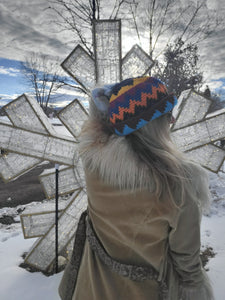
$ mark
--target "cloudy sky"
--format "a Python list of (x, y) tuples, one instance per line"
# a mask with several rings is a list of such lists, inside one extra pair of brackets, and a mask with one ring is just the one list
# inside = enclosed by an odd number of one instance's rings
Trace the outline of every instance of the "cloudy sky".
[[(47, 9), (49, 5), (47, 0), (0, 0), (0, 35), (1, 39), (0, 56), (0, 105), (4, 105), (9, 99), (13, 99), (22, 93), (27, 92), (28, 88), (23, 80), (19, 71), (19, 62), (24, 61), (31, 51), (47, 54), (53, 57), (58, 57), (62, 62), (76, 45), (73, 41), (69, 32), (60, 32), (54, 23), (55, 17), (54, 12)], [(225, 29), (222, 28), (208, 40), (200, 45), (201, 64), (205, 75), (205, 81), (209, 84), (212, 89), (217, 89), (217, 91), (225, 91)], [(218, 9), (225, 12), (225, 0), (205, 0), (209, 7), (213, 9)], [(126, 53), (135, 41), (123, 34), (123, 53)]]

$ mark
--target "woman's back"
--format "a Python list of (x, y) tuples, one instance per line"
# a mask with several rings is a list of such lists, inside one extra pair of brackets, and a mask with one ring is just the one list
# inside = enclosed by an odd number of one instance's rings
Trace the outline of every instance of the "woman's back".
[[(135, 300), (158, 300), (166, 290), (164, 283), (166, 283), (167, 291), (163, 299), (176, 300), (212, 300), (213, 296), (201, 265), (199, 254), (200, 250), (200, 229), (201, 211), (207, 204), (209, 200), (206, 173), (199, 167), (190, 162), (175, 148), (170, 139), (169, 130), (170, 116), (169, 112), (175, 104), (175, 98), (168, 95), (163, 84), (156, 79), (148, 77), (125, 81), (115, 86), (109, 102), (106, 96), (97, 98), (96, 103), (90, 102), (90, 117), (83, 129), (80, 139), (80, 153), (84, 168), (86, 177), (88, 200), (88, 213), (87, 228), (91, 228), (92, 241), (88, 231), (74, 293), (73, 300), (99, 300), (103, 299), (110, 300), (126, 299)], [(130, 265), (137, 272), (133, 274), (125, 274), (121, 270), (131, 270)], [(104, 101), (104, 106), (105, 111), (98, 111), (99, 101)], [(152, 278), (144, 274), (147, 269), (154, 270)], [(110, 119), (106, 116), (111, 107)], [(142, 97), (136, 100), (131, 97)], [(146, 122), (146, 118), (152, 121)]]

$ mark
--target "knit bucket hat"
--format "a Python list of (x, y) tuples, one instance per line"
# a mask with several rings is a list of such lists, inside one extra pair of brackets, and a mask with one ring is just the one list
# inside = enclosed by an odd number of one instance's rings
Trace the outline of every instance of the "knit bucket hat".
[(151, 121), (167, 113), (172, 111), (173, 107), (177, 104), (177, 98), (173, 95), (168, 93), (166, 87), (163, 82), (156, 78), (145, 76), (147, 77), (130, 78), (114, 85), (111, 89), (111, 95), (109, 101), (108, 113), (109, 115), (109, 120), (115, 133), (120, 136), (125, 136), (139, 129)]

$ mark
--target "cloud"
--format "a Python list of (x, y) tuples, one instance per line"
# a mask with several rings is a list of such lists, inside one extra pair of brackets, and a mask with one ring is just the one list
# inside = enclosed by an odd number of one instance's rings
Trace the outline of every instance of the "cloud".
[(14, 77), (18, 76), (20, 74), (20, 70), (15, 68), (10, 68), (12, 67), (8, 68), (5, 67), (1, 66), (0, 66), (0, 74), (5, 75), (6, 75)]
[[(63, 61), (78, 43), (71, 43), (72, 39), (70, 32), (59, 32), (56, 22), (56, 16), (54, 12), (48, 9), (49, 3), (45, 0), (1, 0), (0, 5), (0, 16), (1, 38), (0, 57), (12, 59), (23, 60), (32, 52), (40, 53), (54, 57), (58, 56)], [(218, 80), (225, 77), (225, 29), (221, 29), (218, 33), (213, 35), (210, 39), (204, 42), (199, 45), (199, 52), (201, 57), (200, 61), (205, 75), (205, 79), (209, 82), (212, 80)], [(123, 55), (129, 50), (134, 43), (138, 42), (136, 35), (129, 33), (128, 27), (122, 20), (122, 37)], [(210, 9), (215, 9), (219, 8), (222, 13), (225, 7), (224, 0), (205, 0), (205, 2)], [(1, 67), (0, 74), (15, 76), (16, 72)], [(146, 40), (142, 46), (148, 52), (149, 46)], [(143, 33), (147, 38), (148, 31), (144, 29)], [(110, 10), (109, 4), (106, 9), (108, 13)], [(190, 1), (190, 5), (196, 1)], [(158, 51), (161, 51), (159, 43)], [(180, 1), (186, 4), (185, 0)], [(146, 0), (142, 0), (144, 5)], [(162, 38), (162, 42), (166, 41)], [(177, 5), (180, 5), (178, 0)], [(143, 8), (143, 13), (146, 11)]]
[(206, 1), (208, 8), (213, 9), (219, 9), (221, 6), (221, 2), (222, 4), (221, 0), (212, 0), (214, 1), (210, 0), (208, 0)]
[(33, 0), (29, 1), (13, 0), (9, 1), (1, 0), (0, 7), (0, 25), (2, 34), (1, 37), (1, 42), (0, 57), (12, 59), (24, 60), (24, 57), (31, 52), (43, 53), (55, 56), (63, 56), (64, 53), (68, 51), (67, 45), (66, 47), (63, 41), (67, 42), (66, 38), (60, 35), (58, 36), (52, 32), (55, 26), (50, 27), (50, 24), (46, 22), (50, 16), (50, 12), (45, 10), (47, 6), (48, 2), (43, 0), (37, 1)]
[(215, 81), (217, 80), (213, 81), (206, 82), (206, 86), (207, 84), (209, 86), (211, 90), (215, 90), (221, 88), (222, 88), (222, 87), (224, 83), (223, 81)]
[(21, 95), (19, 94), (0, 94), (0, 106), (3, 106), (7, 104), (11, 101), (15, 99)]
[(60, 100), (62, 101), (53, 102), (55, 103), (50, 103), (50, 106), (55, 107), (62, 108), (66, 106), (71, 103), (72, 100)]
[(205, 72), (205, 76), (208, 80), (210, 78), (211, 80), (215, 79), (215, 80), (220, 78), (225, 77), (225, 50), (224, 52), (225, 46), (225, 29), (221, 30), (216, 34), (213, 34), (208, 40), (201, 43), (199, 47), (200, 58), (200, 62), (202, 65)]
[[(72, 99), (64, 100), (60, 100), (56, 102), (52, 103), (50, 103), (50, 106), (56, 108), (54, 107), (63, 108), (69, 104), (74, 100), (74, 98)], [(88, 109), (89, 105), (89, 102), (86, 100), (82, 99), (78, 99), (85, 108)]]

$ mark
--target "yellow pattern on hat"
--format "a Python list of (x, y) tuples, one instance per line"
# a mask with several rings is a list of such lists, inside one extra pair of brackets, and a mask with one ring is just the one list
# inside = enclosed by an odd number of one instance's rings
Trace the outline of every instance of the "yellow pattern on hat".
[(133, 84), (124, 86), (122, 87), (121, 88), (117, 94), (113, 94), (111, 95), (109, 103), (113, 102), (113, 101), (121, 95), (123, 94), (132, 88), (141, 83), (147, 81), (149, 77), (145, 76), (147, 77), (134, 78), (133, 80)]

